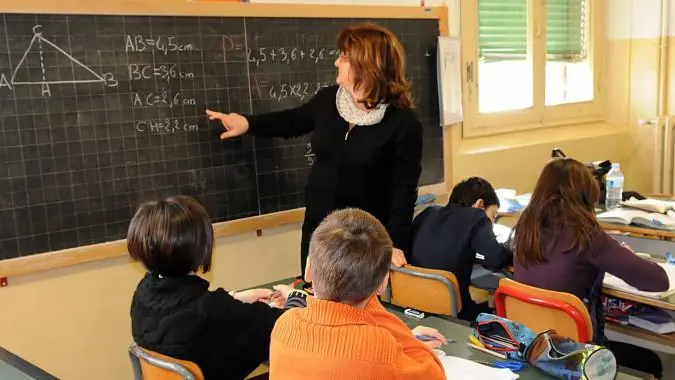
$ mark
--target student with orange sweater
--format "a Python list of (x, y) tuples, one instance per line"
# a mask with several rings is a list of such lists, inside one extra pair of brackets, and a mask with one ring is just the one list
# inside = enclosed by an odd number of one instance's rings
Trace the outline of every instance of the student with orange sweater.
[[(278, 319), (272, 333), (270, 351), (270, 378), (277, 380), (294, 379), (423, 379), (428, 380), (445, 379), (444, 369), (430, 347), (437, 347), (446, 340), (437, 330), (426, 327), (418, 327), (411, 332), (403, 322), (383, 308), (376, 296), (387, 286), (393, 246), (392, 241), (383, 225), (373, 216), (364, 211), (356, 209), (345, 209), (329, 214), (313, 233), (309, 247), (311, 261), (308, 261), (305, 277), (312, 282), (316, 298), (310, 297), (306, 308), (288, 311)], [(419, 341), (414, 335), (429, 335), (437, 338), (429, 344)]]

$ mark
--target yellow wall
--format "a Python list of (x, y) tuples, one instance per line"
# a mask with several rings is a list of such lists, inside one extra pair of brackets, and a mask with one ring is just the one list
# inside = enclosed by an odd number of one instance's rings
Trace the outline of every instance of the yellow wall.
[[(49, 272), (10, 278), (10, 287), (0, 289), (0, 344), (61, 378), (79, 380), (95, 378), (101, 380), (131, 378), (126, 349), (131, 340), (128, 312), (131, 295), (143, 270), (123, 257)], [(650, 132), (633, 127), (638, 117), (653, 117), (654, 77), (654, 37), (633, 39), (632, 25), (630, 32), (608, 43), (607, 75), (610, 122), (616, 126), (601, 125), (569, 127), (483, 138), (463, 140), (459, 126), (452, 131), (453, 180), (472, 175), (483, 175), (497, 186), (529, 191), (553, 147), (560, 147), (568, 154), (585, 161), (609, 158), (621, 162), (627, 169), (627, 184), (642, 189), (650, 175), (641, 164), (650, 162), (649, 146)], [(250, 234), (218, 240), (213, 271), (208, 277), (214, 286), (237, 289), (298, 275), (299, 226), (295, 225), (267, 231), (260, 237)], [(340, 3), (394, 4), (419, 5), (419, 0), (334, 0)], [(628, 13), (621, 13), (607, 19), (619, 31)], [(630, 0), (608, 0), (610, 12), (620, 2), (632, 4)], [(639, 154), (639, 161), (627, 161), (628, 154), (634, 151)], [(457, 16), (456, 1), (448, 1), (452, 15)], [(636, 25), (650, 25), (652, 21), (634, 18)], [(642, 142), (634, 147), (628, 138), (629, 133)], [(451, 17), (451, 30), (457, 30), (458, 19)], [(439, 5), (440, 1), (426, 1), (430, 5)], [(671, 92), (675, 85), (671, 74)]]
[[(622, 165), (626, 178), (627, 188), (647, 193), (653, 192), (654, 177), (655, 128), (651, 126), (640, 126), (637, 122), (641, 119), (654, 119), (657, 115), (660, 50), (659, 46), (661, 1), (657, 0), (607, 0), (608, 20), (607, 68), (608, 80), (608, 92), (612, 97), (608, 98), (607, 109), (608, 121), (614, 124), (627, 126), (629, 138), (626, 155), (631, 157)], [(670, 107), (664, 114), (675, 113), (675, 70), (669, 70), (670, 96)], [(671, 7), (669, 19), (670, 27), (670, 45), (675, 39), (675, 2)], [(669, 54), (670, 58), (668, 66), (675, 64), (675, 53), (671, 47)]]
[[(12, 278), (8, 287), (0, 289), (0, 345), (63, 379), (87, 379), (108, 380), (131, 379), (131, 372), (126, 349), (131, 341), (129, 311), (131, 296), (143, 272), (142, 267), (132, 263), (125, 257)], [(212, 270), (207, 277), (213, 286), (228, 289), (239, 289), (294, 276), (299, 273), (299, 226), (295, 225), (264, 232), (261, 238), (254, 233), (218, 240)]]

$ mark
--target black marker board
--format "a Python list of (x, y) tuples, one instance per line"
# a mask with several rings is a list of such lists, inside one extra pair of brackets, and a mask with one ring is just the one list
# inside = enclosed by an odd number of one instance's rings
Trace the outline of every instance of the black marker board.
[[(308, 137), (286, 140), (245, 137), (223, 142), (218, 139), (223, 127), (206, 119), (204, 108), (246, 114), (279, 110), (305, 103), (319, 88), (335, 83), (335, 36), (342, 26), (362, 20), (96, 16), (0, 14), (0, 260), (123, 238), (136, 206), (146, 200), (177, 194), (193, 195), (203, 201), (216, 222), (302, 207), (304, 184), (314, 158)], [(396, 32), (407, 50), (408, 70), (419, 104), (417, 111), (425, 127), (425, 137), (422, 185), (443, 182), (442, 130), (439, 126), (434, 54), (438, 31), (438, 20), (374, 20)]]

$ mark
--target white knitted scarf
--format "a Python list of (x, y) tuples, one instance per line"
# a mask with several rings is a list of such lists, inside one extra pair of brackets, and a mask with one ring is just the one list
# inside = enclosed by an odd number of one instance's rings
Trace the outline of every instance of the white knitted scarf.
[(341, 117), (350, 124), (361, 126), (372, 125), (379, 123), (383, 118), (387, 108), (388, 104), (379, 104), (374, 108), (367, 111), (358, 108), (350, 93), (342, 87), (339, 87), (336, 96), (336, 107)]

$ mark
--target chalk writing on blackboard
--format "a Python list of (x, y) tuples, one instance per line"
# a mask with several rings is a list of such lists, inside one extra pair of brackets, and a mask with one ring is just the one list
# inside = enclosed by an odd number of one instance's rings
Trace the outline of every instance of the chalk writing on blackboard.
[(247, 48), (247, 61), (258, 66), (266, 62), (279, 62), (289, 64), (293, 61), (305, 60), (317, 64), (322, 61), (327, 60), (334, 60), (339, 55), (339, 51), (335, 49), (318, 49), (310, 48), (306, 49), (294, 48), (287, 48), (282, 47), (278, 48), (261, 47), (256, 49)]
[(134, 93), (132, 96), (132, 103), (133, 107), (158, 106), (167, 106), (170, 108), (186, 105), (196, 105), (196, 101), (195, 98), (183, 96), (179, 91), (172, 95), (165, 91), (157, 93), (149, 93), (145, 94), (139, 93)]
[[(110, 87), (116, 87), (118, 83), (113, 74), (109, 73), (99, 74), (81, 62), (76, 58), (49, 40), (44, 37), (41, 31), (42, 25), (36, 25), (32, 27), (33, 35), (28, 47), (22, 56), (14, 70), (11, 77), (11, 86), (26, 85), (41, 85), (42, 96), (51, 96), (51, 90), (50, 85), (59, 84), (100, 83)], [(58, 71), (47, 70), (44, 60), (45, 52), (56, 53), (64, 57), (70, 62), (73, 67), (73, 77), (68, 79), (53, 79), (51, 75), (61, 75)], [(38, 68), (30, 67), (26, 64), (26, 59), (30, 53), (38, 53), (40, 60), (39, 67), (40, 72), (36, 74), (35, 72)], [(3, 73), (2, 79), (6, 84), (6, 79)]]
[(153, 133), (158, 134), (165, 133), (188, 132), (196, 132), (199, 128), (198, 124), (183, 121), (173, 118), (175, 119), (169, 119), (146, 121), (140, 121), (135, 124), (136, 131), (142, 133)]
[(148, 50), (162, 52), (166, 55), (170, 52), (194, 51), (199, 50), (191, 43), (180, 43), (175, 36), (157, 36), (153, 38), (146, 37), (142, 35), (126, 35), (126, 41), (125, 48), (127, 52), (142, 52)]
[(155, 78), (165, 80), (168, 82), (172, 79), (194, 79), (194, 73), (190, 72), (184, 72), (179, 69), (177, 64), (162, 64), (155, 66), (153, 65), (133, 64), (128, 65), (129, 79), (133, 81), (137, 80), (150, 79)]
[(313, 152), (311, 143), (307, 143), (306, 146), (305, 155), (304, 155), (306, 159), (309, 166), (311, 166), (315, 163), (316, 157), (315, 153)]
[(294, 98), (298, 100), (303, 101), (314, 96), (320, 89), (331, 86), (334, 82), (330, 81), (305, 82), (287, 83), (279, 83), (270, 85), (268, 81), (259, 79), (255, 74), (254, 76), (252, 85), (259, 97), (267, 96), (271, 99), (280, 102), (289, 98)]

